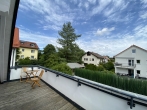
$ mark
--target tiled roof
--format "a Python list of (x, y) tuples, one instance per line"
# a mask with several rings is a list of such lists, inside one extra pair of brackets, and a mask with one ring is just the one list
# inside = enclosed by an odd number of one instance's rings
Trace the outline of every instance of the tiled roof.
[(97, 53), (91, 52), (89, 51), (84, 54), (84, 55), (88, 53), (88, 52), (95, 56), (95, 57), (103, 59), (104, 57)]
[(19, 48), (20, 45), (19, 40), (19, 28), (15, 28), (14, 32), (13, 45), (11, 45), (15, 48)]
[(20, 43), (20, 47), (29, 48), (35, 49), (39, 49), (37, 44), (33, 42), (26, 41), (22, 41), (21, 39)]
[(104, 59), (110, 60), (107, 56), (103, 56)]
[(99, 58), (104, 58), (104, 57), (97, 53), (91, 52), (90, 53)]
[(120, 54), (129, 49), (132, 47), (136, 47), (147, 52), (147, 50), (144, 49), (140, 47), (135, 45), (131, 45), (130, 47), (121, 52), (114, 56), (115, 57)]

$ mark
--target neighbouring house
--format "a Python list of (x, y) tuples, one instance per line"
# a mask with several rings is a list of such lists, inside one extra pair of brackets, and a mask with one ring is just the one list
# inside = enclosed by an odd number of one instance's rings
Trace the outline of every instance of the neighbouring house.
[(19, 28), (15, 27), (14, 33), (13, 42), (12, 48), (11, 57), (10, 66), (15, 66), (16, 58), (16, 49), (20, 47), (19, 38)]
[(67, 64), (71, 69), (80, 68), (84, 68), (85, 66), (78, 63), (67, 63)]
[(19, 48), (21, 53), (20, 56), (20, 58), (24, 58), (28, 57), (32, 60), (38, 59), (38, 49), (39, 49), (37, 44), (34, 42), (24, 41), (20, 40), (20, 48)]
[(123, 75), (128, 75), (134, 77), (134, 78), (140, 76), (138, 77), (143, 77), (147, 78), (147, 50), (144, 49), (135, 45), (133, 45), (131, 46), (118, 54), (114, 56), (115, 58), (115, 73), (117, 73)]
[(104, 57), (98, 54), (99, 53), (89, 52), (90, 51), (86, 52), (82, 57), (82, 62), (83, 60), (84, 64), (90, 64), (99, 65), (100, 62), (103, 62)]
[(103, 60), (104, 63), (106, 63), (110, 60), (108, 56), (103, 56), (104, 59)]

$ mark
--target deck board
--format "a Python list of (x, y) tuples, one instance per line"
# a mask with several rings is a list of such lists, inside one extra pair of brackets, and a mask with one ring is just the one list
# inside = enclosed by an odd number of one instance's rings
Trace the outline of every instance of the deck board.
[(39, 82), (41, 83), (41, 87), (37, 87), (36, 85), (35, 89), (32, 89), (30, 83), (15, 81), (11, 82), (9, 82), (2, 84), (0, 84), (0, 110), (60, 110), (78, 110), (77, 108), (61, 96), (45, 84), (43, 82)]

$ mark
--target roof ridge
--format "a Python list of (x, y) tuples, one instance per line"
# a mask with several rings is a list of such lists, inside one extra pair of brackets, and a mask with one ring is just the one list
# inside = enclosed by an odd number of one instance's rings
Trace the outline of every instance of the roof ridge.
[(147, 52), (147, 50), (142, 48), (138, 46), (133, 44), (134, 45), (132, 45), (119, 53), (114, 56), (115, 57), (120, 54), (129, 49), (132, 47), (134, 47), (134, 46)]

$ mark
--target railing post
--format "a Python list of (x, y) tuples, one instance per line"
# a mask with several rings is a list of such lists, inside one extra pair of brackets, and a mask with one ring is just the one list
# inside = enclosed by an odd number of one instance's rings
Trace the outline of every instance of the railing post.
[(32, 69), (33, 72), (33, 66), (31, 67)]
[(128, 101), (128, 105), (130, 105), (130, 109), (133, 109), (131, 108), (135, 107), (135, 103), (133, 102), (133, 98), (132, 96), (129, 103)]
[(78, 86), (81, 86), (81, 84), (78, 78)]
[(59, 74), (56, 74), (56, 77), (59, 77)]

